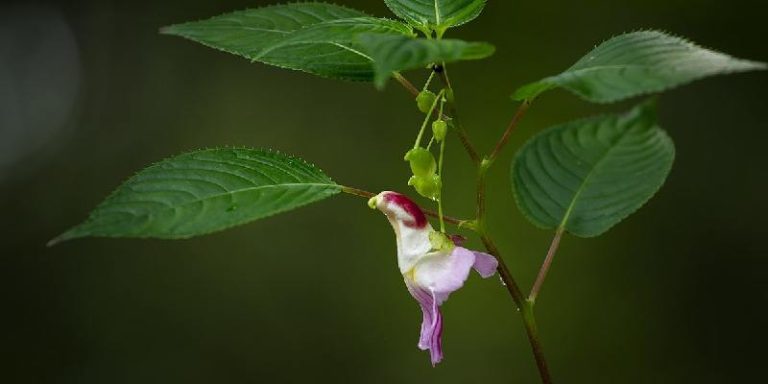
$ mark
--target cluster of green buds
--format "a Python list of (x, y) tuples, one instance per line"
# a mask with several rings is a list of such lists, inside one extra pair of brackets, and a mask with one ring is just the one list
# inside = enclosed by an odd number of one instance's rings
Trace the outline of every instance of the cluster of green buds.
[[(428, 88), (437, 71), (433, 70), (428, 80), (415, 99), (417, 107), (425, 116), (413, 147), (405, 155), (403, 159), (409, 163), (412, 175), (408, 181), (408, 185), (413, 187), (418, 194), (422, 196), (437, 202), (438, 206), (438, 214), (440, 221), (440, 233), (444, 233), (444, 225), (442, 213), (442, 204), (441, 195), (443, 183), (442, 178), (443, 163), (446, 139), (449, 125), (443, 112), (446, 102), (453, 102), (453, 93), (450, 87), (442, 89), (437, 95)], [(421, 144), (430, 121), (432, 137), (426, 145)], [(431, 150), (433, 144), (439, 144), (439, 156), (438, 160)]]
[[(434, 142), (441, 144), (441, 159), (442, 161), (443, 144), (446, 138), (448, 130), (448, 124), (443, 118), (443, 107), (446, 100), (446, 89), (437, 94), (425, 88), (416, 96), (416, 103), (419, 110), (426, 115), (425, 119), (413, 148), (406, 153), (404, 159), (409, 162), (412, 175), (408, 182), (420, 195), (435, 201), (440, 201), (442, 186), (441, 172), (442, 163), (437, 161), (430, 149)], [(427, 126), (437, 111), (437, 119), (432, 122), (432, 138), (426, 148), (421, 143), (424, 134)]]
[(420, 195), (433, 200), (439, 200), (442, 187), (442, 181), (440, 175), (436, 172), (438, 171), (437, 162), (434, 156), (428, 149), (421, 147), (415, 147), (407, 152), (404, 159), (410, 163), (410, 167), (413, 174), (409, 180), (408, 185), (412, 186)]

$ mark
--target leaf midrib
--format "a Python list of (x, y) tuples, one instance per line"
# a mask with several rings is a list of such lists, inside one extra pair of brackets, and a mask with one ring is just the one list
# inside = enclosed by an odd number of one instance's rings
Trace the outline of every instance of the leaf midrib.
[(558, 228), (558, 232), (565, 229), (571, 214), (580, 195), (585, 189), (595, 171), (598, 167), (608, 156), (622, 141), (630, 131), (628, 128), (619, 137), (615, 144), (608, 148), (605, 152), (594, 164), (581, 185), (577, 190), (571, 202), (568, 207), (564, 216)]
[[(308, 44), (326, 44), (333, 45), (348, 51), (373, 62), (372, 58), (355, 49), (340, 42), (331, 40), (319, 40), (309, 41), (304, 40), (298, 41), (279, 42), (270, 47), (265, 48), (255, 56), (254, 56), (252, 60), (257, 61), (262, 59), (270, 53), (278, 49), (297, 45)], [(299, 31), (311, 28), (321, 24), (329, 24), (336, 23), (340, 20), (347, 20), (345, 19), (338, 19), (323, 22), (302, 28), (296, 31), (290, 32), (289, 35)], [(400, 33), (397, 29), (382, 25), (381, 26), (388, 28), (391, 32)]]
[(559, 78), (563, 77), (567, 75), (580, 75), (584, 73), (601, 70), (611, 69), (634, 68), (632, 67), (643, 68), (650, 67), (650, 65), (638, 64), (623, 64), (619, 65), (601, 65), (586, 67), (588, 68), (569, 69), (559, 74), (550, 78)]
[(340, 188), (339, 184), (331, 183), (288, 183), (284, 184), (264, 185), (261, 186), (244, 188), (229, 192), (213, 194), (203, 198), (199, 198), (185, 202), (181, 204), (160, 209), (157, 211), (175, 211), (186, 206), (225, 196), (232, 196), (237, 194), (251, 192), (256, 190), (283, 187), (287, 188), (306, 187), (335, 187)]

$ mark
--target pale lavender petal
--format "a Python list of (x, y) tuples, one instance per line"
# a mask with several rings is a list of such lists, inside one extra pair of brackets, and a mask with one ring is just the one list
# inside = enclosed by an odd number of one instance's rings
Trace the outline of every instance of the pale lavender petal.
[(417, 286), (406, 278), (405, 280), (407, 288), (412, 295), (418, 302), (421, 308), (423, 314), (423, 318), (418, 346), (422, 350), (429, 350), (432, 364), (434, 366), (441, 361), (443, 356), (441, 339), (442, 331), (442, 318), (437, 301), (433, 293)]
[(442, 316), (439, 310), (438, 301), (433, 292), (432, 291), (433, 299), (433, 305), (432, 310), (435, 315), (432, 330), (430, 349), (429, 347), (431, 360), (433, 367), (441, 361), (443, 357), (442, 346)]
[(467, 278), (472, 267), (475, 262), (475, 256), (473, 252), (461, 247), (455, 247), (450, 253), (440, 252), (436, 252), (428, 255), (419, 260), (414, 268), (413, 274), (415, 283), (419, 286), (434, 292), (438, 305), (445, 301), (450, 293), (462, 287), (464, 282)]
[(483, 278), (487, 278), (495, 274), (496, 270), (498, 266), (498, 262), (496, 258), (489, 254), (481, 252), (473, 251), (475, 258), (473, 267)]
[(454, 291), (462, 287), (468, 276), (470, 270), (474, 267), (484, 278), (493, 275), (497, 266), (497, 261), (493, 256), (480, 252), (474, 252), (462, 247), (456, 246), (449, 252), (434, 252), (426, 255), (418, 260), (412, 271), (412, 279), (406, 276), (405, 281), (410, 293), (419, 302), (423, 315), (421, 330), (418, 346), (423, 350), (429, 350), (433, 366), (440, 362), (443, 356), (441, 339), (442, 333), (442, 318), (439, 307), (449, 296)]

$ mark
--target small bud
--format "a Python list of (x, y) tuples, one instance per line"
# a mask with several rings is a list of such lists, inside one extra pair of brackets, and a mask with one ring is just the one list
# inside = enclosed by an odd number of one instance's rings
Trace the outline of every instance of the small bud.
[(432, 92), (428, 90), (423, 90), (425, 91), (420, 92), (416, 98), (417, 106), (420, 111), (424, 113), (429, 113), (436, 99), (436, 95)]
[(444, 120), (440, 119), (433, 122), (432, 126), (433, 136), (437, 142), (442, 142), (445, 138), (447, 134), (447, 124)]
[(439, 175), (433, 174), (434, 175), (423, 177), (413, 176), (408, 180), (408, 185), (413, 186), (416, 191), (422, 196), (433, 200), (437, 200), (440, 198), (442, 186), (442, 182)]
[(437, 163), (433, 154), (428, 150), (421, 147), (417, 147), (408, 151), (405, 156), (405, 160), (409, 162), (413, 175), (421, 177), (427, 177), (435, 173), (437, 169)]

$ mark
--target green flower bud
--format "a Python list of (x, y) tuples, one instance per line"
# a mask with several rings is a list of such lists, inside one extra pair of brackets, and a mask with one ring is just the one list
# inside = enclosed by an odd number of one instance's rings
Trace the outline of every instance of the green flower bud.
[(432, 126), (433, 136), (437, 142), (442, 142), (445, 138), (447, 134), (447, 124), (444, 120), (440, 119), (433, 122)]
[(432, 92), (428, 90), (423, 90), (425, 91), (420, 92), (416, 98), (417, 105), (419, 110), (425, 114), (429, 112), (433, 105), (436, 99), (436, 95)]
[(408, 151), (405, 156), (405, 160), (409, 162), (413, 175), (421, 177), (427, 177), (433, 175), (437, 169), (437, 163), (433, 154), (428, 150), (421, 147), (417, 147)]
[(423, 177), (417, 176), (413, 176), (408, 180), (408, 185), (413, 186), (416, 191), (422, 196), (433, 200), (437, 200), (440, 198), (442, 186), (442, 182), (439, 175), (433, 174), (434, 175)]

